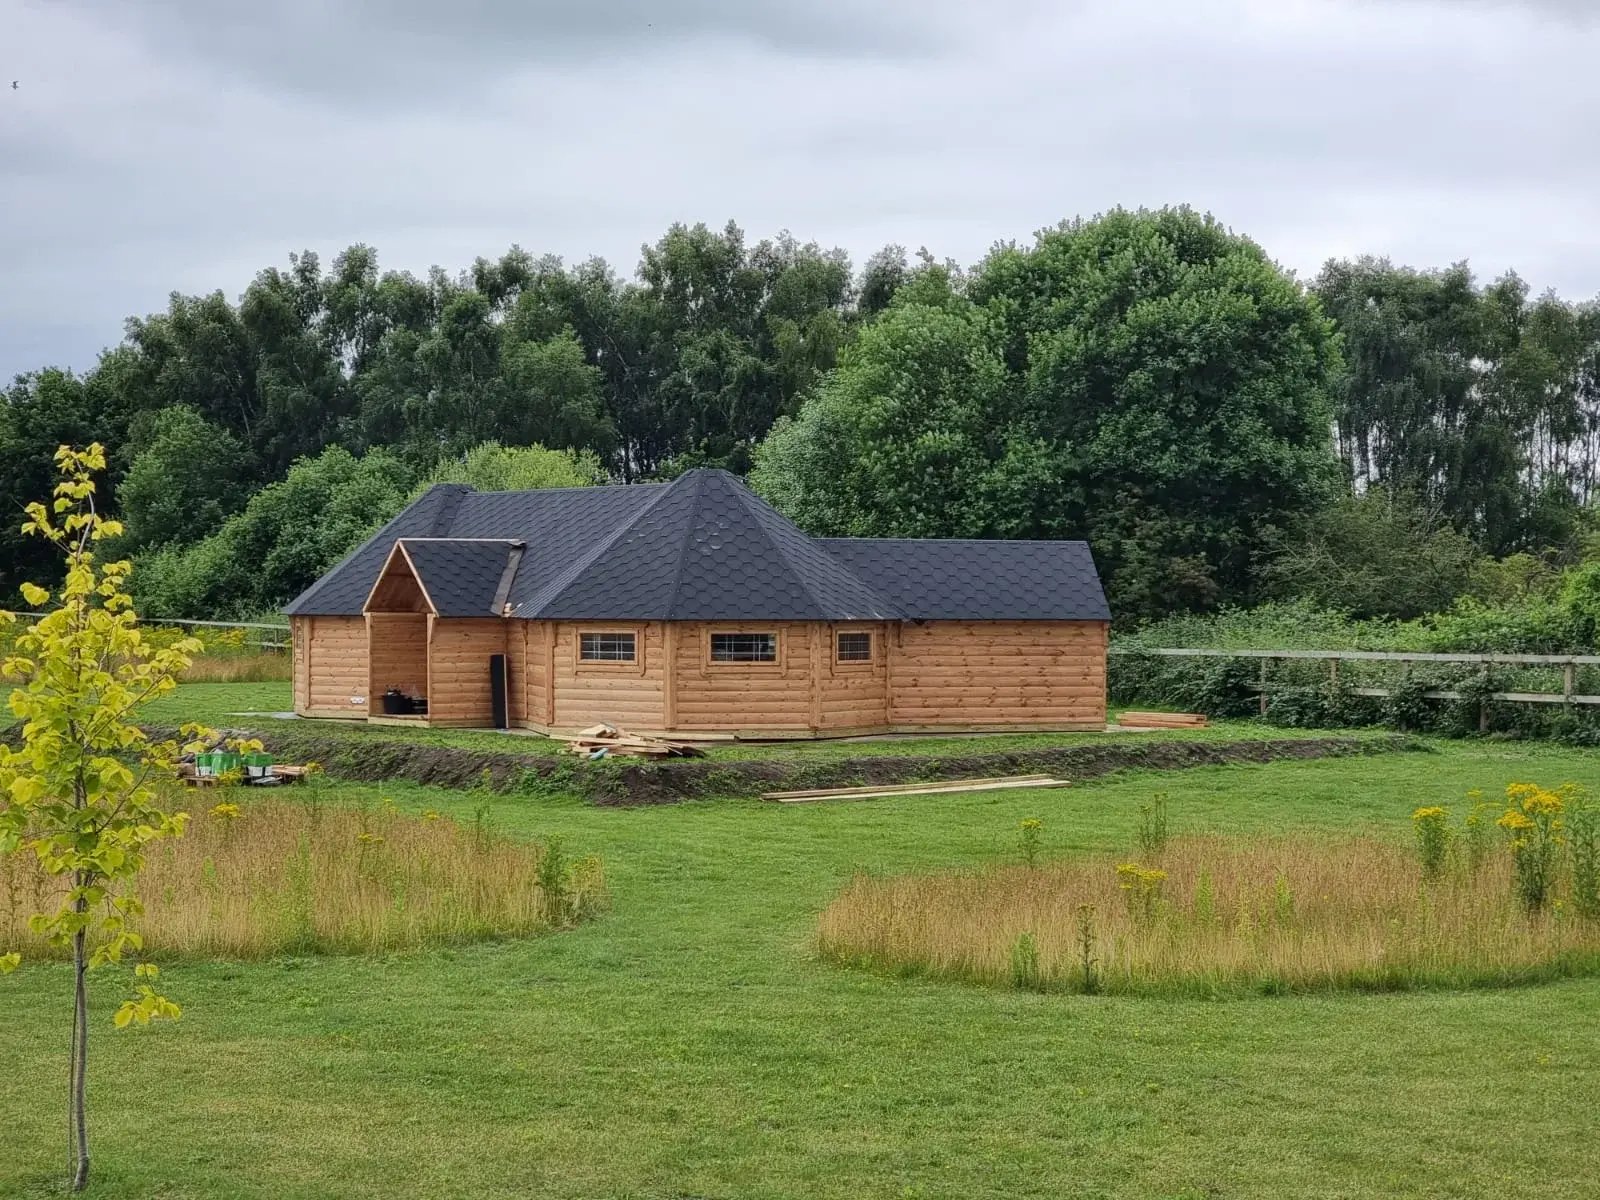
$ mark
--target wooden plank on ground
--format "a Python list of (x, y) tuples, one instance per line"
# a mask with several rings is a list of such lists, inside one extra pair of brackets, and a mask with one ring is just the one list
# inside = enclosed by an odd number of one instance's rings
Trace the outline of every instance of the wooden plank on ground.
[(1045, 773), (1005, 777), (989, 777), (926, 781), (898, 784), (883, 784), (829, 788), (807, 789), (764, 793), (762, 799), (814, 798), (855, 794), (905, 791), (912, 791), (932, 786), (944, 787), (973, 786), (1007, 782), (1026, 782), (1053, 778)]
[(1128, 711), (1119, 714), (1117, 720), (1119, 724), (1127, 726), (1140, 726), (1164, 728), (1206, 728), (1207, 720), (1204, 714), (1189, 713), (1145, 712)]
[(813, 793), (764, 793), (762, 799), (784, 804), (803, 803), (831, 800), (853, 800), (965, 793), (985, 791), (1068, 786), (1070, 781), (1046, 777), (1009, 778), (980, 783), (946, 781), (920, 785), (897, 785), (881, 789), (826, 789)]

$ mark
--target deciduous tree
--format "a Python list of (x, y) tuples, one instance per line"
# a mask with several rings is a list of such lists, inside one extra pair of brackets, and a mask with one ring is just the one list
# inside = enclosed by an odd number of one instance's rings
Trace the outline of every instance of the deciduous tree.
[[(88, 971), (138, 954), (143, 942), (134, 926), (141, 907), (132, 887), (150, 843), (181, 834), (187, 816), (172, 809), (169, 800), (176, 744), (154, 742), (134, 721), (141, 704), (169, 692), (200, 643), (188, 638), (158, 649), (145, 639), (126, 591), (129, 562), (99, 563), (96, 547), (121, 530), (95, 512), (93, 475), (106, 467), (103, 450), (97, 443), (80, 452), (63, 446), (54, 457), (62, 475), (51, 504), (31, 503), (24, 529), (65, 554), (65, 581), (54, 591), (32, 583), (22, 586), (24, 601), (45, 613), (18, 635), (0, 675), (17, 683), (9, 698), (9, 710), (21, 723), (21, 746), (0, 746), (0, 854), (28, 853), (63, 884), (51, 907), (33, 917), (33, 929), (71, 952), (74, 973), (69, 1122), (73, 1150), (72, 1189), (83, 1190), (90, 1175), (86, 1082), (89, 1063)], [(115, 1013), (116, 1026), (179, 1016), (179, 1007), (155, 989), (155, 966), (141, 963), (135, 968), (136, 994)], [(0, 969), (15, 970), (21, 956), (14, 950), (0, 957)]]

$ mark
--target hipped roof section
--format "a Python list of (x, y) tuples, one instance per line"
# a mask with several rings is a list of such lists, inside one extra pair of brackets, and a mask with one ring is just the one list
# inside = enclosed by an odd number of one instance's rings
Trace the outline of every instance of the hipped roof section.
[(851, 621), (949, 619), (1105, 620), (1110, 617), (1089, 550), (1083, 542), (951, 541), (888, 539), (812, 539), (725, 471), (699, 469), (669, 483), (480, 494), (456, 484), (433, 487), (287, 608), (289, 615), (360, 615), (369, 593), (400, 541), (440, 616), (508, 615), (524, 619), (750, 621), (793, 620)]

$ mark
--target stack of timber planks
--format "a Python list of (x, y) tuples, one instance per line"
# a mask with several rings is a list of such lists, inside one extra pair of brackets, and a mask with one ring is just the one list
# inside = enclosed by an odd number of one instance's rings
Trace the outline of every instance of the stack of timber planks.
[(613, 725), (602, 723), (582, 730), (567, 742), (568, 752), (590, 759), (596, 759), (619, 755), (650, 757), (700, 757), (705, 752), (692, 744), (631, 733)]
[(1122, 712), (1118, 718), (1118, 725), (1128, 728), (1170, 729), (1202, 729), (1207, 727), (1207, 719), (1203, 714), (1159, 712), (1130, 712)]

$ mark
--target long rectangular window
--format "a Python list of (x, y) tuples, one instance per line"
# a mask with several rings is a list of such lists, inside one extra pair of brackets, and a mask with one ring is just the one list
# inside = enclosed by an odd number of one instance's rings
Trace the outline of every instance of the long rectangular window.
[(836, 662), (872, 662), (872, 636), (870, 632), (840, 632), (837, 636)]
[(636, 654), (635, 634), (631, 632), (597, 632), (580, 634), (580, 660), (585, 661), (612, 662), (634, 662)]
[(743, 662), (772, 663), (777, 661), (777, 634), (770, 633), (712, 633), (711, 638), (711, 661), (716, 662)]

